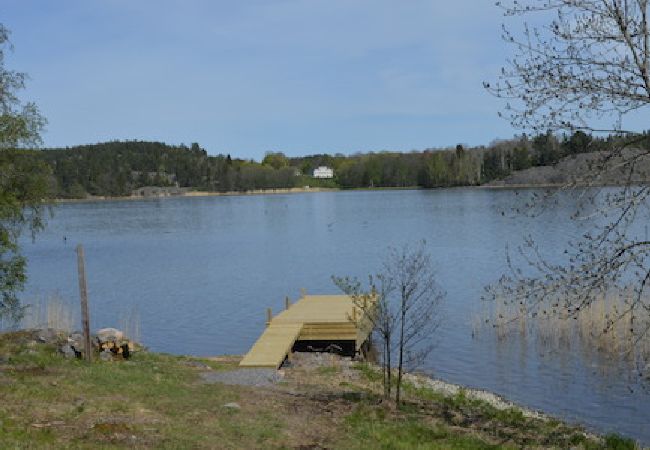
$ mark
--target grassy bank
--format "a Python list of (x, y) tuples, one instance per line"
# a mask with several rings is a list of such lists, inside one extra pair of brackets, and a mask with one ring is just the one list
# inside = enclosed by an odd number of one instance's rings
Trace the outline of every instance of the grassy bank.
[(552, 448), (633, 448), (632, 443), (615, 436), (602, 439), (584, 433), (581, 429), (548, 419), (528, 417), (516, 409), (497, 409), (485, 402), (469, 399), (462, 391), (450, 396), (408, 383), (405, 404), (399, 408), (380, 400), (380, 376), (373, 366), (334, 359), (316, 364), (297, 364), (285, 370), (283, 380), (274, 385), (258, 387), (206, 382), (202, 374), (218, 375), (236, 369), (237, 358), (200, 359), (142, 352), (127, 361), (97, 361), (89, 365), (81, 361), (61, 357), (52, 345), (39, 343), (30, 332), (0, 334), (0, 448), (338, 448), (347, 449), (384, 448), (514, 448), (529, 447)]

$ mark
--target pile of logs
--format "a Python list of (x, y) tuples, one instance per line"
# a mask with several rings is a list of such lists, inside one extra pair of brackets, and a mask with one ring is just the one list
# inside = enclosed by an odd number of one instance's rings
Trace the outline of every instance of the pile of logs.
[(135, 349), (135, 344), (125, 336), (123, 332), (114, 328), (105, 328), (97, 331), (94, 344), (97, 348), (100, 354), (100, 358), (105, 359), (116, 357), (121, 357), (124, 359), (128, 359)]
[[(91, 338), (93, 353), (98, 354), (101, 360), (128, 359), (138, 349), (138, 345), (132, 341), (121, 331), (114, 328), (105, 328), (97, 331)], [(82, 358), (84, 351), (83, 334), (76, 332), (68, 336), (59, 346), (59, 350), (64, 356), (74, 358)]]

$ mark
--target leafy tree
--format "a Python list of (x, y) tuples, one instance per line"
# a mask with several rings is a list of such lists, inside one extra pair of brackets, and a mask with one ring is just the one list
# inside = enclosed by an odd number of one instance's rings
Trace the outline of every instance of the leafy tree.
[(267, 152), (262, 162), (263, 165), (267, 165), (272, 167), (275, 169), (280, 169), (288, 166), (289, 162), (288, 158), (281, 152)]
[(13, 320), (18, 320), (24, 311), (16, 294), (23, 288), (26, 279), (25, 270), (26, 260), (20, 253), (18, 239), (25, 228), (35, 233), (43, 227), (43, 203), (48, 192), (47, 165), (30, 151), (20, 150), (20, 147), (37, 145), (40, 141), (40, 132), (45, 123), (34, 103), (22, 103), (17, 93), (25, 87), (25, 74), (7, 69), (4, 64), (6, 51), (10, 48), (8, 30), (0, 23), (0, 319), (6, 316)]
[(542, 166), (555, 164), (561, 157), (557, 140), (550, 131), (539, 135), (533, 139), (532, 145), (538, 165)]
[(563, 146), (565, 150), (565, 154), (572, 155), (589, 152), (592, 141), (592, 137), (586, 133), (580, 130), (579, 130), (574, 133), (566, 140), (564, 141)]
[(530, 168), (532, 164), (529, 153), (527, 148), (522, 146), (523, 147), (517, 147), (513, 150), (512, 159), (512, 164), (513, 170), (522, 170)]
[(484, 152), (481, 179), (483, 183), (495, 179), (506, 177), (510, 172), (506, 159), (507, 154), (503, 149), (493, 148)]
[(449, 173), (449, 168), (442, 152), (434, 152), (427, 156), (425, 169), (426, 173), (425, 183), (425, 187), (432, 187), (443, 186), (448, 183)]
[[(246, 161), (222, 155), (211, 156), (195, 142), (189, 147), (168, 145), (158, 142), (130, 141), (115, 141), (62, 149), (52, 149), (33, 155), (46, 161), (52, 170), (55, 182), (54, 195), (61, 197), (84, 197), (88, 195), (109, 196), (126, 195), (143, 186), (171, 186), (177, 183), (181, 187), (224, 192), (302, 186), (354, 188), (373, 186), (380, 187), (439, 187), (473, 185), (505, 177), (512, 171), (535, 165), (556, 163), (562, 150), (567, 153), (569, 147), (582, 151), (580, 133), (560, 143), (555, 136), (546, 134), (533, 138), (538, 144), (539, 151), (534, 150), (527, 139), (520, 138), (495, 142), (487, 148), (465, 148), (461, 146), (451, 149), (404, 153), (388, 152), (357, 154), (349, 156), (320, 154), (302, 157), (289, 158), (280, 153), (267, 153), (261, 164), (253, 160)], [(311, 168), (324, 164), (335, 168), (335, 178), (331, 180), (316, 180), (311, 177)], [(612, 145), (609, 141), (595, 139), (589, 146), (588, 151)]]

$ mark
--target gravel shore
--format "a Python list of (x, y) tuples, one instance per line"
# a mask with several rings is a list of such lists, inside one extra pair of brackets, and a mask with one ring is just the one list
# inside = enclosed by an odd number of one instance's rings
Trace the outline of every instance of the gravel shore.
[[(276, 384), (284, 378), (285, 372), (295, 369), (302, 369), (313, 370), (319, 367), (328, 367), (335, 366), (344, 374), (348, 372), (356, 374), (355, 363), (352, 359), (327, 353), (293, 353), (291, 363), (286, 365), (280, 370), (261, 368), (244, 368), (227, 371), (208, 371), (201, 374), (203, 381), (209, 383), (219, 383), (257, 387), (268, 387)], [(497, 409), (503, 410), (513, 408), (519, 409), (525, 417), (534, 418), (548, 418), (543, 413), (518, 405), (490, 392), (478, 389), (474, 389), (432, 378), (423, 374), (405, 373), (403, 379), (417, 388), (427, 388), (447, 396), (457, 395), (462, 390), (467, 398), (486, 402)], [(377, 373), (381, 370), (378, 366), (374, 366)]]
[(238, 385), (256, 387), (266, 387), (274, 385), (282, 379), (282, 373), (274, 369), (256, 368), (246, 368), (244, 369), (238, 369), (230, 371), (208, 371), (200, 373), (202, 380), (206, 383), (220, 383), (232, 385)]

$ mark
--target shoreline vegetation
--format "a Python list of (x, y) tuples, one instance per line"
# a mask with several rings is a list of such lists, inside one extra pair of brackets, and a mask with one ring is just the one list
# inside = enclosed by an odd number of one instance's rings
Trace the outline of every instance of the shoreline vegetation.
[[(270, 193), (276, 190), (329, 189), (362, 189), (434, 188), (472, 186), (512, 186), (580, 184), (580, 177), (607, 152), (618, 145), (620, 138), (615, 136), (598, 137), (577, 132), (569, 136), (558, 136), (548, 133), (529, 137), (525, 135), (493, 142), (486, 146), (468, 146), (458, 145), (454, 148), (436, 148), (406, 152), (381, 151), (348, 155), (327, 153), (292, 157), (280, 152), (268, 152), (261, 161), (233, 157), (229, 154), (210, 154), (196, 142), (190, 146), (141, 141), (116, 141), (58, 149), (32, 150), (14, 150), (16, 158), (43, 165), (47, 172), (49, 197), (58, 199), (117, 198), (136, 196), (142, 192), (165, 190), (179, 194), (191, 191), (232, 195), (236, 193)], [(650, 182), (650, 162), (637, 165), (636, 182)], [(639, 134), (636, 150), (628, 150), (632, 153), (650, 149), (650, 133)], [(614, 169), (609, 176), (598, 180), (603, 185), (620, 183), (621, 173)], [(327, 178), (312, 177), (322, 167), (327, 167)]]
[(212, 196), (244, 196), (261, 195), (284, 194), (314, 193), (321, 192), (336, 192), (342, 190), (338, 188), (318, 188), (305, 187), (301, 188), (276, 188), (245, 191), (213, 192), (215, 191), (188, 191), (176, 194), (163, 193), (159, 194), (145, 195), (111, 196), (89, 196), (85, 198), (59, 198), (51, 199), (55, 203), (66, 203), (87, 202), (143, 200), (152, 199), (181, 198), (214, 197)]
[(494, 337), (496, 344), (506, 341), (513, 341), (522, 346), (531, 345), (538, 353), (572, 350), (576, 357), (584, 360), (587, 367), (595, 361), (607, 362), (606, 369), (614, 371), (622, 367), (628, 368), (641, 383), (650, 383), (650, 336), (646, 333), (639, 336), (634, 334), (634, 328), (648, 329), (650, 320), (640, 311), (641, 307), (633, 303), (636, 293), (632, 285), (622, 289), (610, 289), (606, 294), (596, 296), (592, 302), (582, 308), (581, 314), (573, 315), (560, 308), (562, 299), (550, 297), (534, 305), (519, 304), (500, 296), (481, 313), (476, 315), (472, 321), (472, 336), (478, 340), (484, 335)]
[(66, 335), (43, 329), (0, 333), (0, 395), (5, 400), (0, 411), (0, 441), (11, 447), (35, 446), (63, 448), (131, 447), (188, 448), (338, 448), (346, 449), (379, 448), (523, 448), (638, 449), (633, 441), (615, 434), (599, 435), (533, 410), (519, 406), (489, 392), (466, 388), (418, 374), (406, 374), (404, 403), (400, 406), (381, 400), (381, 370), (373, 364), (322, 353), (298, 353), (279, 371), (268, 369), (239, 369), (237, 356), (199, 358), (152, 353), (145, 350), (134, 353), (129, 359), (96, 359), (90, 364), (73, 357), (66, 358), (56, 350), (58, 341)]
[[(430, 191), (440, 189), (476, 189), (483, 190), (548, 189), (559, 189), (565, 187), (566, 183), (546, 183), (542, 184), (494, 184), (425, 188), (418, 186), (389, 187), (333, 188), (311, 187), (277, 188), (261, 189), (246, 191), (230, 191), (226, 192), (206, 191), (188, 191), (176, 194), (170, 194), (166, 193), (147, 195), (109, 196), (88, 196), (84, 198), (54, 198), (49, 201), (53, 203), (72, 203), (114, 201), (127, 201), (174, 198), (190, 198), (232, 196), (278, 195), (311, 193), (338, 192), (381, 191)], [(608, 184), (588, 185), (602, 187), (619, 186), (613, 182)]]

